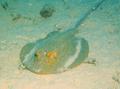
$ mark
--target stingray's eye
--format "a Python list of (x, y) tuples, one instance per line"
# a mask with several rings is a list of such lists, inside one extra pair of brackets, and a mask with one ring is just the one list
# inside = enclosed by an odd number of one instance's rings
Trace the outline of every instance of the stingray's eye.
[(49, 51), (49, 53), (48, 51), (46, 55), (49, 59), (53, 59), (57, 57), (57, 52), (53, 51)]
[(37, 59), (40, 59), (41, 55), (41, 52), (40, 51), (36, 51), (34, 55)]

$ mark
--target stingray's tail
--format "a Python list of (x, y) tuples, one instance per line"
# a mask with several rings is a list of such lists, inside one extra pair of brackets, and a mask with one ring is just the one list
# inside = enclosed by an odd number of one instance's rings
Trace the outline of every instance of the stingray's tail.
[(89, 9), (88, 12), (87, 12), (81, 17), (80, 15), (80, 17), (73, 28), (71, 29), (74, 30), (76, 32), (78, 27), (79, 27), (88, 16), (100, 6), (105, 0), (101, 0), (97, 3), (96, 4), (96, 5)]

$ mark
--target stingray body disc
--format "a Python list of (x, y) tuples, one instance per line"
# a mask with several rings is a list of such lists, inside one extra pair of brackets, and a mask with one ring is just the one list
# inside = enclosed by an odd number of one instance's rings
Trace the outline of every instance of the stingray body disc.
[(54, 33), (50, 33), (45, 39), (36, 41), (37, 42), (30, 43), (24, 46), (21, 52), (20, 57), (22, 64), (29, 70), (35, 73), (40, 74), (52, 74), (62, 72), (72, 68), (80, 64), (88, 55), (89, 49), (88, 44), (86, 40), (82, 38), (81, 39), (77, 39), (77, 38), (70, 34), (62, 33), (64, 34)]

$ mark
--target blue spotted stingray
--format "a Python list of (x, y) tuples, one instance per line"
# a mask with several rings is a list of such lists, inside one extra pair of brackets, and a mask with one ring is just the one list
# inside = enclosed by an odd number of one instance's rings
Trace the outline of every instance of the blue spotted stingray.
[(70, 69), (75, 67), (79, 65), (84, 59), (88, 57), (89, 49), (88, 41), (81, 37), (82, 38), (77, 38), (75, 35), (78, 30), (78, 26), (80, 26), (87, 17), (101, 5), (104, 0), (99, 1), (94, 7), (89, 9), (88, 12), (85, 13), (82, 18), (80, 17), (73, 28), (67, 30), (63, 32), (55, 31), (51, 32), (44, 38), (31, 43), (26, 44), (22, 49), (20, 54), (20, 58), (22, 63), (25, 67), (27, 69), (32, 72), (36, 73), (37, 74), (53, 74), (63, 72)]

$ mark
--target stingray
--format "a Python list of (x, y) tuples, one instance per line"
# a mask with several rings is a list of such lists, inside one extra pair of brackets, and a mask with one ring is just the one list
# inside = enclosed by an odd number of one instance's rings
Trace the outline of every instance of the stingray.
[(22, 63), (25, 68), (34, 73), (39, 74), (53, 74), (63, 72), (67, 70), (71, 69), (77, 66), (82, 63), (82, 61), (86, 59), (88, 57), (89, 49), (88, 41), (81, 37), (76, 37), (75, 35), (78, 31), (78, 26), (80, 26), (87, 17), (101, 5), (104, 0), (99, 1), (94, 7), (90, 8), (83, 16), (79, 18), (74, 27), (73, 27), (62, 32), (58, 31), (54, 31), (49, 33), (45, 38), (38, 40), (37, 40), (34, 42), (29, 43), (25, 45), (22, 49), (20, 54), (20, 58)]

